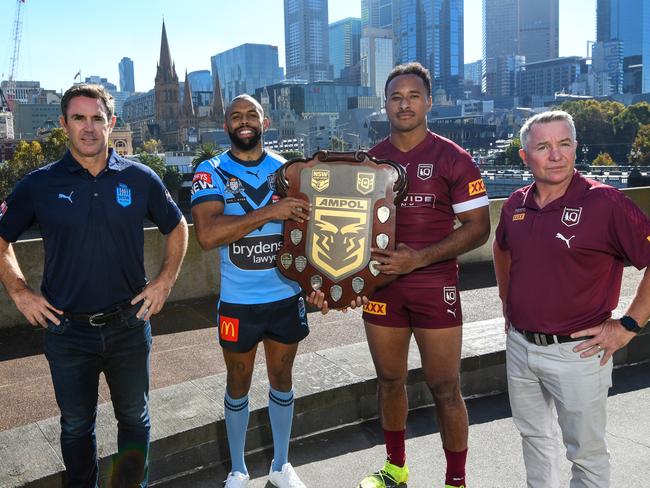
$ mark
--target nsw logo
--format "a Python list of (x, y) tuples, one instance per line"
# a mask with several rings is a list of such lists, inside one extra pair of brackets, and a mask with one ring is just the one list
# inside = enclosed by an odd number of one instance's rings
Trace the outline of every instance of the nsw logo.
[(577, 208), (573, 208), (565, 207), (561, 219), (562, 223), (568, 227), (571, 227), (576, 225), (580, 222), (582, 207)]
[(116, 188), (116, 201), (120, 206), (124, 207), (128, 207), (132, 202), (132, 191), (125, 183), (120, 183)]
[(6, 201), (3, 201), (0, 205), (0, 221), (6, 213), (8, 208)]

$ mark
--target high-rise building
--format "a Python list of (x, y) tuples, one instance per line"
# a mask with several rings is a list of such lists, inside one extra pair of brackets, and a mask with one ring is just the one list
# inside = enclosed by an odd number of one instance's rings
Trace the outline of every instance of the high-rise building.
[(361, 8), (362, 28), (392, 29), (393, 9), (393, 0), (361, 0)]
[(328, 0), (284, 0), (285, 53), (286, 57), (286, 78), (291, 79), (302, 79), (310, 82), (333, 79), (333, 70), (329, 60), (328, 11)]
[(397, 63), (419, 61), (430, 70), (435, 88), (443, 88), (451, 98), (460, 98), (462, 89), (464, 54), (464, 8), (462, 0), (400, 0), (393, 2), (394, 55)]
[(393, 67), (393, 35), (392, 30), (386, 29), (382, 29), (364, 28), (360, 44), (361, 85), (371, 87), (374, 95), (384, 101), (384, 86), (389, 74)]
[(525, 57), (528, 63), (557, 58), (559, 54), (559, 0), (519, 0), (519, 49), (518, 54)]
[(135, 93), (134, 74), (134, 68), (133, 61), (128, 57), (123, 57), (119, 64), (119, 77), (120, 91), (124, 92)]
[(491, 96), (513, 96), (515, 92), (503, 93), (504, 89), (509, 86), (514, 90), (516, 85), (502, 82), (506, 78), (511, 78), (514, 73), (507, 73), (503, 70), (514, 69), (523, 62), (533, 62), (557, 58), (559, 42), (559, 0), (483, 0), (482, 12), (483, 16), (483, 63), (482, 86), (485, 93)]
[(279, 66), (277, 46), (247, 43), (228, 50), (211, 57), (212, 74), (218, 73), (224, 101), (229, 101), (238, 95), (244, 93), (253, 94), (257, 88), (277, 83), (282, 80), (283, 76), (282, 70)]
[(210, 70), (199, 70), (188, 73), (188, 78), (192, 93), (193, 92), (208, 92), (212, 91), (213, 87), (212, 76)]
[(333, 74), (335, 79), (340, 79), (344, 70), (358, 64), (359, 60), (359, 50), (361, 34), (361, 19), (349, 17), (333, 23), (329, 25), (329, 54), (330, 62), (333, 67)]
[(646, 0), (598, 0), (597, 7), (597, 42), (621, 41), (623, 50), (623, 91), (635, 93), (650, 93), (650, 38), (650, 3)]

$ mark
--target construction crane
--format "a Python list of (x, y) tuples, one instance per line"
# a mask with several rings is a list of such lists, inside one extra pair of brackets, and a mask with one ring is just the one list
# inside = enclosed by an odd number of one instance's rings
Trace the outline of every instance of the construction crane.
[(0, 103), (4, 110), (13, 111), (16, 92), (16, 83), (15, 78), (19, 60), (20, 48), (20, 44), (22, 33), (22, 10), (26, 0), (16, 0), (16, 5), (11, 40), (13, 47), (13, 51), (10, 60), (10, 68), (5, 90), (4, 94), (0, 88)]

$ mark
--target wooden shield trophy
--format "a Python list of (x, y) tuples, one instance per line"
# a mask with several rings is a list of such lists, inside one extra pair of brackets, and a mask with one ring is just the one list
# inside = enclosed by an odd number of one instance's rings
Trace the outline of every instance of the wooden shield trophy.
[(371, 258), (370, 248), (394, 249), (396, 207), (406, 195), (407, 178), (403, 167), (391, 161), (375, 159), (363, 151), (351, 152), (318, 151), (309, 159), (293, 159), (283, 165), (276, 173), (276, 191), (279, 195), (299, 198), (312, 205), (310, 219), (302, 224), (291, 220), (285, 221), (283, 246), (278, 253), (277, 263), (280, 272), (290, 279), (297, 281), (308, 294), (313, 290), (322, 290), (331, 308), (345, 308), (358, 296), (370, 296), (375, 289), (392, 281), (396, 277), (382, 274), (374, 266), (379, 263)]

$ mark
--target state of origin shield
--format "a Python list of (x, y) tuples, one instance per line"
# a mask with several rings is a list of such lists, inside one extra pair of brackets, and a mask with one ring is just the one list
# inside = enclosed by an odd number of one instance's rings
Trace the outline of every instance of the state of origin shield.
[(276, 174), (276, 189), (280, 195), (303, 199), (312, 205), (310, 220), (300, 223), (290, 220), (285, 221), (284, 243), (278, 254), (278, 266), (281, 273), (293, 280), (298, 281), (307, 293), (317, 289), (323, 291), (331, 308), (344, 308), (358, 296), (370, 296), (374, 289), (391, 281), (395, 277), (380, 274), (371, 258), (370, 248), (395, 249), (395, 207), (406, 194), (406, 174), (401, 166), (390, 161), (376, 160), (364, 152), (337, 152), (319, 151), (310, 159), (293, 159), (281, 167)]

